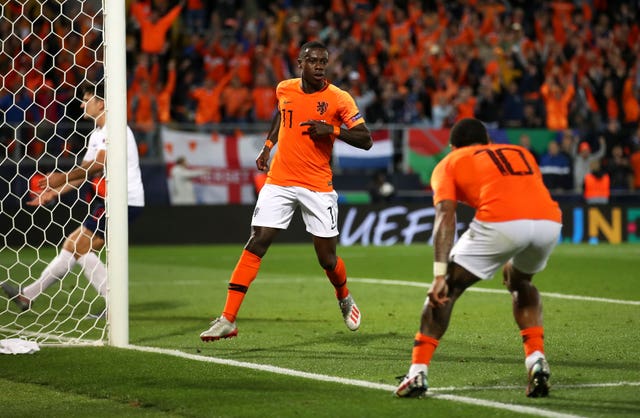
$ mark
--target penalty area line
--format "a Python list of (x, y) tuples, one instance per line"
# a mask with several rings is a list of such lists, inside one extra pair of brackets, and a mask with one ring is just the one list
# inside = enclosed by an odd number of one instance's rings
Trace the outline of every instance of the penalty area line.
[[(124, 348), (142, 352), (162, 354), (185, 359), (248, 369), (313, 380), (387, 391), (391, 394), (395, 387), (391, 385), (359, 380), (306, 372), (264, 364), (253, 363), (186, 353), (179, 350), (143, 346), (129, 345)], [(427, 397), (474, 405), (481, 406), (544, 417), (557, 418), (576, 418), (581, 416), (555, 412), (539, 408), (518, 405), (448, 394), (439, 394), (429, 393)]]

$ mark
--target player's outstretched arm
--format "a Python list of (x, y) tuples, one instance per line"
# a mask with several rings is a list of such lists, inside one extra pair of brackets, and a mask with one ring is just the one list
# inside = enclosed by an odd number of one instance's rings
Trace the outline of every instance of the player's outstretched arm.
[(55, 188), (48, 188), (44, 190), (32, 199), (25, 203), (29, 206), (34, 206), (45, 205), (50, 202), (56, 199), (61, 195), (67, 193), (72, 190), (78, 190), (78, 188), (83, 182), (83, 180), (74, 180), (76, 181), (69, 182)]
[(372, 139), (371, 134), (365, 123), (361, 123), (347, 130), (343, 129), (340, 130), (340, 133), (337, 137), (348, 144), (357, 148), (368, 150), (372, 147), (373, 143)]
[(43, 188), (55, 188), (74, 181), (79, 180), (85, 181), (98, 172), (104, 170), (106, 157), (106, 152), (101, 149), (94, 160), (83, 161), (81, 165), (66, 172), (60, 172), (50, 173), (39, 181), (39, 186)]

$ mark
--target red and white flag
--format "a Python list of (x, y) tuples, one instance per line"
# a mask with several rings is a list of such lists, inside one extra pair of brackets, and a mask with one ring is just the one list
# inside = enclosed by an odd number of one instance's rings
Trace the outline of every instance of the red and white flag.
[(163, 128), (161, 132), (164, 159), (167, 164), (167, 174), (180, 156), (184, 157), (189, 168), (204, 170), (208, 173), (193, 179), (196, 196), (196, 203), (203, 204), (240, 204), (255, 203), (253, 176), (257, 170), (255, 166), (255, 159), (263, 146), (266, 133), (252, 134), (247, 134), (237, 131), (230, 135), (215, 133), (211, 134), (176, 130)]

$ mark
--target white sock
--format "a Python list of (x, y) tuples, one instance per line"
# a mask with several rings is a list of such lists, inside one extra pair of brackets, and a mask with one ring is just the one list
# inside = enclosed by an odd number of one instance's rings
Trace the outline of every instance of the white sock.
[(545, 356), (542, 352), (538, 351), (535, 351), (525, 358), (525, 365), (527, 372), (539, 358), (545, 358)]
[(107, 274), (106, 267), (95, 252), (89, 252), (78, 258), (78, 263), (81, 265), (83, 273), (91, 284), (102, 297), (106, 298), (107, 290)]
[(39, 277), (35, 282), (24, 288), (22, 290), (21, 294), (32, 302), (35, 299), (57, 280), (61, 280), (67, 274), (68, 274), (76, 263), (76, 260), (71, 252), (64, 249), (62, 249), (58, 255), (54, 258), (42, 272)]
[(426, 376), (428, 372), (428, 366), (425, 364), (412, 364), (410, 367), (408, 375), (411, 377), (416, 375), (420, 372), (424, 372)]

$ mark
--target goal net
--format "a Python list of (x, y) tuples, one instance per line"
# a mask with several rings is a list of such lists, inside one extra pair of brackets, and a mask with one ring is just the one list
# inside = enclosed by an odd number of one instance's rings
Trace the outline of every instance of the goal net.
[[(108, 6), (121, 0), (71, 0), (59, 1), (37, 0), (18, 0), (0, 3), (0, 154), (0, 231), (2, 238), (0, 280), (0, 339), (13, 338), (27, 339), (42, 344), (102, 344), (109, 341), (111, 315), (102, 315), (109, 307), (110, 292), (104, 298), (90, 282), (91, 273), (73, 258), (65, 261), (69, 270), (58, 279), (42, 282), (52, 261), (59, 258), (65, 238), (77, 228), (89, 214), (98, 197), (88, 181), (46, 204), (30, 205), (42, 191), (37, 180), (48, 172), (69, 170), (82, 160), (89, 135), (94, 128), (94, 121), (82, 118), (81, 89), (87, 83), (97, 84), (108, 79), (105, 24)], [(111, 259), (108, 248), (113, 244), (108, 234), (106, 245), (95, 253), (105, 263)], [(27, 289), (38, 295), (27, 305), (21, 293)], [(119, 204), (107, 197), (107, 219), (111, 208), (119, 208)], [(116, 12), (122, 11), (122, 21), (115, 30), (124, 31), (124, 9), (117, 5)], [(107, 181), (113, 168), (107, 165)], [(33, 291), (34, 283), (46, 283)], [(107, 262), (107, 276), (111, 277), (111, 268)], [(60, 275), (60, 262), (54, 270)], [(110, 105), (107, 91), (107, 115)], [(112, 185), (122, 184), (122, 179)]]

